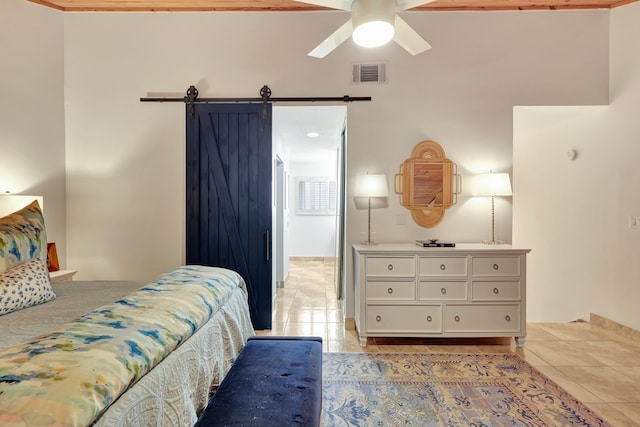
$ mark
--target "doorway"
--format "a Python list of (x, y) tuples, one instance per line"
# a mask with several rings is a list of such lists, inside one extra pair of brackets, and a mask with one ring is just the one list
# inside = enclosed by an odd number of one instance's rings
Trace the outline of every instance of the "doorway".
[[(326, 259), (338, 266), (342, 266), (345, 215), (343, 209), (344, 175), (344, 161), (347, 107), (343, 105), (337, 106), (277, 106), (273, 107), (274, 189), (274, 265), (275, 287), (283, 287), (289, 272), (289, 261)], [(341, 296), (343, 284), (338, 280), (342, 275), (336, 270), (334, 287)], [(328, 197), (327, 204), (323, 206), (321, 198)], [(301, 205), (301, 201), (309, 202)], [(281, 191), (282, 197), (277, 196)]]

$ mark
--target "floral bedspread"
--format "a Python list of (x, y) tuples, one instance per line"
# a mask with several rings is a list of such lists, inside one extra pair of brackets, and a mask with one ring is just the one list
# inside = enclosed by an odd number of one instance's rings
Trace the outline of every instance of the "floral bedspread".
[(233, 289), (240, 287), (246, 293), (244, 281), (237, 273), (226, 269), (197, 266), (184, 266), (165, 274), (122, 299), (89, 312), (78, 319), (46, 334), (4, 349), (0, 353), (0, 426), (86, 426), (92, 423), (114, 400), (202, 326), (226, 302)]

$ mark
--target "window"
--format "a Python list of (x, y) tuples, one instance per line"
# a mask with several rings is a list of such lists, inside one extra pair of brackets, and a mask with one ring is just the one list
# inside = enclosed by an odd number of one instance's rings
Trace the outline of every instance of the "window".
[(327, 177), (298, 177), (296, 180), (296, 213), (299, 215), (335, 215), (336, 211), (336, 191), (337, 193), (336, 181)]

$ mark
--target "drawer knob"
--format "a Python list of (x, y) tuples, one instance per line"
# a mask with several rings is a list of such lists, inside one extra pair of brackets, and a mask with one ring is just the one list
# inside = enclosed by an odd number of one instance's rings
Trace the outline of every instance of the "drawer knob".
[(393, 289), (392, 288), (388, 288), (388, 293), (391, 294), (393, 293)]
[(381, 316), (379, 315), (377, 316), (376, 317), (376, 321), (379, 322), (381, 321)]
[(392, 271), (394, 267), (393, 266), (392, 264), (389, 264), (388, 267), (387, 267), (389, 271)]
[(456, 315), (454, 318), (455, 321), (458, 322), (460, 321), (460, 316)]
[(441, 292), (442, 294), (446, 294), (447, 292), (446, 288), (441, 288)]
[(498, 270), (499, 269), (499, 265), (497, 264), (493, 264), (493, 268), (494, 270)]
[(441, 270), (445, 270), (446, 269), (446, 265), (445, 264), (441, 264), (440, 267)]
[(509, 315), (506, 315), (505, 318), (506, 321), (509, 322), (511, 321), (511, 319)]
[(499, 293), (499, 289), (497, 288), (493, 288), (493, 292), (494, 294), (498, 294)]
[(428, 315), (430, 316), (427, 316), (427, 320), (428, 322), (432, 322), (432, 316)]

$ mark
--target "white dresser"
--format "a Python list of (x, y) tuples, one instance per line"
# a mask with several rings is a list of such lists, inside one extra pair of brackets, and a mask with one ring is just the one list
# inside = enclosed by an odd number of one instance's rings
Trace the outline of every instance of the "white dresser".
[(355, 319), (361, 346), (366, 346), (368, 337), (515, 337), (517, 347), (523, 347), (526, 335), (526, 255), (530, 249), (515, 249), (508, 245), (459, 244), (454, 248), (424, 248), (408, 243), (404, 244), (354, 245)]

